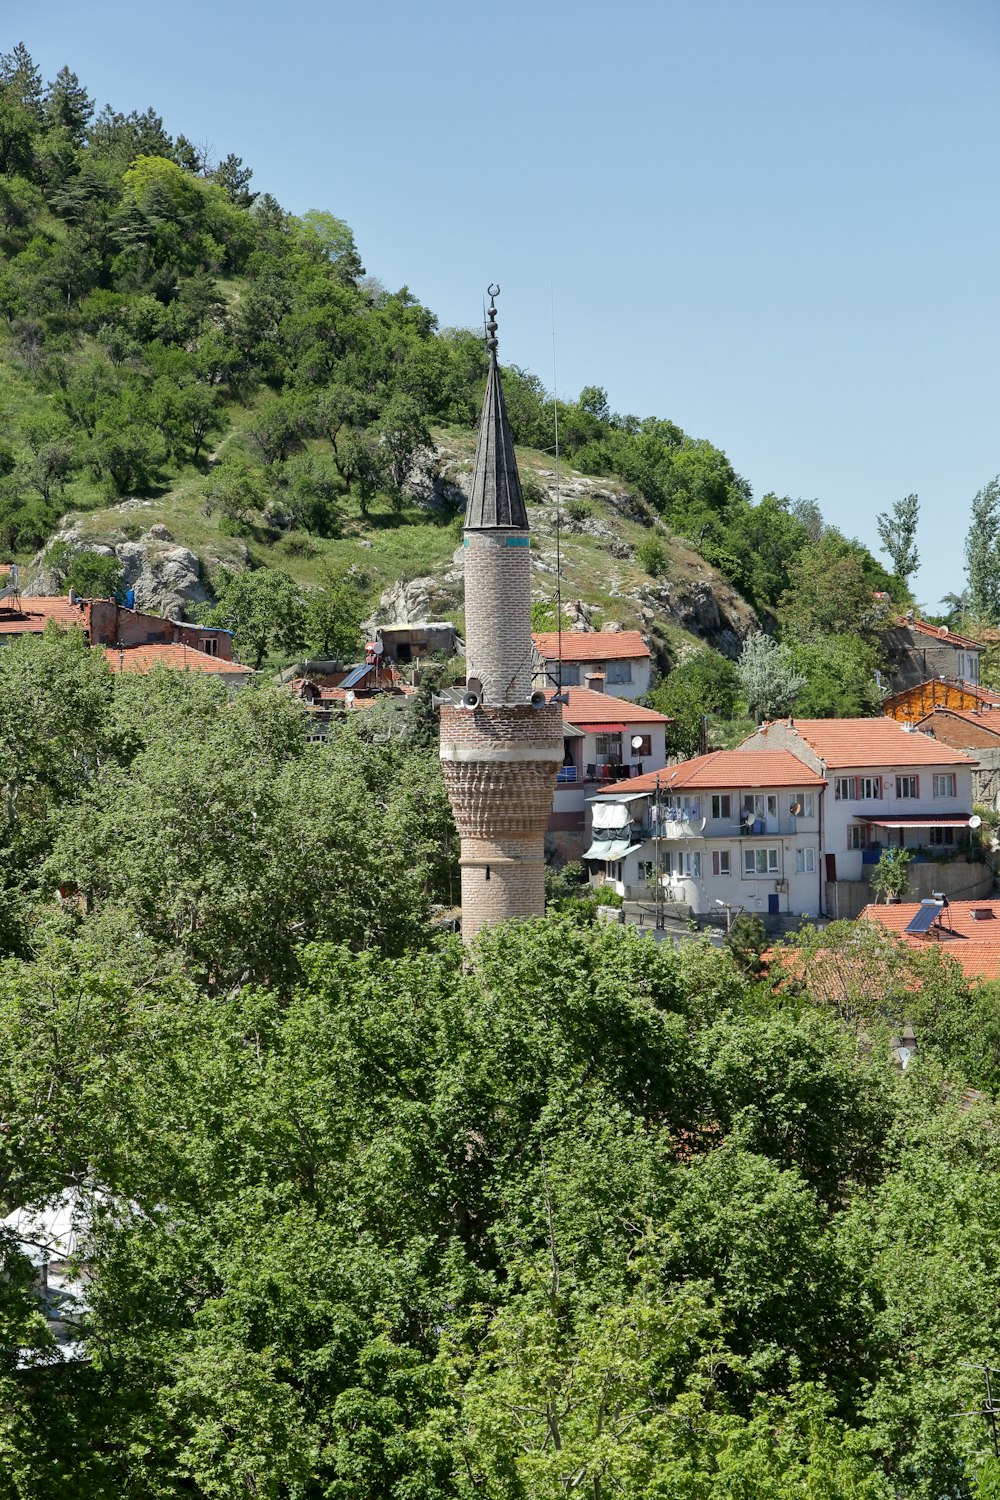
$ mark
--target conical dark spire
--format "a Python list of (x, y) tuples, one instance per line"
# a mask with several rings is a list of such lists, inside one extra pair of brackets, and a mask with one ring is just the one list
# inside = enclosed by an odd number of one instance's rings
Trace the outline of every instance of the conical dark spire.
[(490, 363), (479, 429), (474, 467), (465, 522), (465, 529), (486, 529), (505, 528), (528, 530), (528, 519), (520, 483), (511, 433), (497, 363), (497, 329), (495, 300), (500, 288), (492, 286), (488, 289), (491, 298), (486, 326)]

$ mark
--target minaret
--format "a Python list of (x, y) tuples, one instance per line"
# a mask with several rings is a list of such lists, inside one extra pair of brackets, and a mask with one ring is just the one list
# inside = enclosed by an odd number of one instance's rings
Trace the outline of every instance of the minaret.
[(531, 578), (528, 523), (498, 369), (495, 298), (500, 288), (491, 287), (487, 326), (489, 368), (463, 536), (465, 587), (467, 678), (464, 706), (445, 704), (441, 709), (440, 754), (445, 782), (461, 841), (462, 927), (465, 943), (471, 942), (482, 926), (517, 917), (541, 916), (544, 911), (544, 840), (557, 773), (563, 758), (562, 707), (533, 692), (533, 647), (531, 637)]

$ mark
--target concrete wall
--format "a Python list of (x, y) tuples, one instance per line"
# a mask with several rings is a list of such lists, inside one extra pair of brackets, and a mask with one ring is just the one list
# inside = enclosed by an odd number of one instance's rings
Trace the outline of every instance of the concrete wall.
[[(990, 895), (993, 888), (993, 872), (986, 864), (970, 864), (957, 861), (949, 864), (928, 863), (909, 865), (909, 884), (902, 901), (918, 901), (930, 897), (935, 891), (942, 891), (952, 900), (980, 900)], [(827, 883), (827, 916), (837, 920), (853, 920), (865, 906), (875, 901), (875, 895), (867, 880), (841, 881)]]

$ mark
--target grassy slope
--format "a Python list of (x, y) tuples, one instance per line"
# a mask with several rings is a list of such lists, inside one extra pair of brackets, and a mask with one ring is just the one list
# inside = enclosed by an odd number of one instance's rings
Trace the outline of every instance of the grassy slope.
[[(306, 586), (318, 583), (329, 568), (338, 573), (352, 567), (366, 576), (372, 607), (384, 589), (396, 581), (447, 573), (461, 538), (461, 514), (441, 515), (414, 504), (395, 515), (384, 501), (375, 501), (367, 518), (350, 496), (345, 497), (342, 536), (326, 540), (296, 529), (276, 536), (261, 529), (237, 540), (224, 533), (218, 514), (205, 514), (205, 470), (188, 464), (157, 492), (124, 510), (118, 502), (110, 504), (98, 484), (83, 471), (66, 486), (62, 511), (95, 543), (139, 538), (154, 523), (166, 525), (178, 543), (192, 548), (211, 572), (221, 565), (238, 562), (246, 548), (253, 563), (278, 567)], [(626, 627), (645, 626), (630, 592), (653, 582), (634, 557), (612, 557), (606, 537), (582, 534), (569, 528), (561, 535), (563, 600), (579, 599), (599, 610), (594, 622), (617, 621)], [(546, 604), (555, 600), (555, 508), (551, 501), (554, 481), (551, 455), (520, 448), (518, 456), (523, 480), (548, 492), (544, 504), (533, 508), (532, 523), (536, 562), (535, 596)], [(625, 489), (613, 479), (583, 477), (564, 465), (561, 478), (566, 500), (583, 499), (591, 518), (614, 533), (614, 540), (633, 550), (648, 532), (648, 523), (624, 515), (619, 501)], [(0, 421), (8, 432), (27, 414), (41, 415), (52, 398), (38, 394), (31, 381), (5, 359), (0, 370)], [(707, 565), (680, 540), (661, 534), (668, 561), (661, 583), (670, 583), (680, 590), (698, 579), (718, 580)], [(440, 466), (460, 483), (471, 462), (476, 439), (474, 432), (452, 428), (435, 432)], [(672, 654), (690, 648), (694, 638), (667, 619), (657, 620), (656, 633)], [(249, 412), (234, 404), (227, 409), (228, 424), (213, 456), (238, 439)], [(448, 613), (462, 627), (461, 590), (453, 583), (442, 586), (451, 603)]]

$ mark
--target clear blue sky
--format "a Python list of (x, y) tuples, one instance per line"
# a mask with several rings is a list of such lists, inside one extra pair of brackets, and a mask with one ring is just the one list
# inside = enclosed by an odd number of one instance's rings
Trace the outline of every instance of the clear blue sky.
[(603, 383), (616, 410), (666, 416), (724, 448), (755, 491), (818, 499), (828, 518), (875, 546), (874, 514), (911, 490), (922, 497), (920, 598), (933, 608), (942, 593), (962, 587), (962, 550), (970, 496), (1000, 469), (997, 378), (1000, 220), (1000, 4), (988, 0), (654, 0), (597, 5), (594, 0), (345, 2), (176, 0), (170, 5), (50, 0), (24, 11), (0, 47), (24, 40), (47, 78), (67, 62), (97, 98), (122, 110), (155, 106), (171, 131), (245, 157), (255, 181), (293, 211), (326, 208), (351, 223), (368, 270), (393, 290), (405, 282), (447, 324), (476, 324), (488, 280), (501, 282), (501, 357), (534, 370), (551, 387), (553, 296), (560, 395)]

